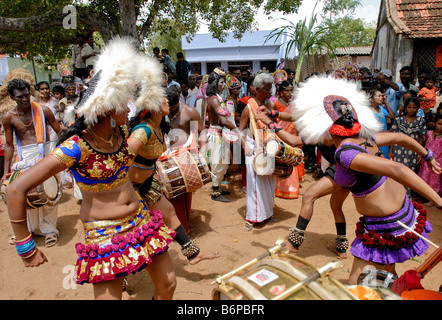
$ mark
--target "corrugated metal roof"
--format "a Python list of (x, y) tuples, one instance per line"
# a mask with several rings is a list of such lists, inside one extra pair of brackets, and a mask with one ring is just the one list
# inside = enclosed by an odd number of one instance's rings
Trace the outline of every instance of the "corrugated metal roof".
[(340, 47), (335, 49), (335, 54), (339, 56), (342, 55), (370, 55), (372, 46), (358, 46), (356, 47)]

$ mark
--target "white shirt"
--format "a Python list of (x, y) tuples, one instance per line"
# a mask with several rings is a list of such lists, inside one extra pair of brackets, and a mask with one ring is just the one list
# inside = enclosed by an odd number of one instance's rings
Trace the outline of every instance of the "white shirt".
[[(89, 55), (94, 52), (98, 54), (99, 52), (99, 51), (94, 45), (94, 48), (92, 48), (89, 44), (85, 44), (81, 52), (81, 56), (85, 56)], [(85, 60), (85, 63), (86, 67), (94, 64), (97, 58), (97, 56), (91, 56), (91, 57)]]
[(189, 106), (194, 107), (195, 107), (196, 97), (194, 94), (190, 94), (190, 93), (186, 96), (188, 97), (184, 97), (181, 93), (180, 99), (179, 101)]

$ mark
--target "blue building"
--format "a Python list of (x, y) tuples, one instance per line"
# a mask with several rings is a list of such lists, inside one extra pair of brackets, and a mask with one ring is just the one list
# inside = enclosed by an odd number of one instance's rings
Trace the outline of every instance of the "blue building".
[(271, 33), (271, 29), (262, 31), (246, 32), (241, 39), (234, 39), (233, 33), (229, 33), (225, 41), (221, 43), (218, 39), (213, 39), (211, 33), (201, 34), (196, 34), (190, 44), (183, 35), (181, 41), (186, 60), (192, 64), (192, 73), (205, 74), (212, 72), (214, 68), (221, 67), (225, 70), (230, 70), (234, 67), (240, 67), (243, 69), (249, 69), (256, 72), (265, 67), (268, 71), (273, 72), (280, 61), (284, 56), (285, 46), (281, 37), (276, 43), (274, 38), (266, 42), (266, 38)]

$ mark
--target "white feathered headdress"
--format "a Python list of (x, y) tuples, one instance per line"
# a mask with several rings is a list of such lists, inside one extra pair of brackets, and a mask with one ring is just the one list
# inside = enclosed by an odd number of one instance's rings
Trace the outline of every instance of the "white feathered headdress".
[(134, 97), (134, 84), (136, 81), (136, 76), (137, 65), (139, 61), (139, 54), (132, 39), (125, 37), (116, 36), (102, 50), (94, 66), (95, 75), (88, 84), (88, 88), (85, 93), (82, 99), (77, 106), (78, 116), (84, 116), (85, 122), (89, 127), (98, 121), (98, 117), (104, 115), (108, 112), (114, 110), (118, 113), (125, 112), (128, 101)]
[(361, 126), (359, 136), (369, 139), (377, 132), (383, 128), (370, 108), (370, 102), (366, 93), (360, 90), (355, 82), (342, 79), (335, 79), (328, 77), (315, 76), (310, 78), (305, 82), (301, 83), (299, 88), (294, 89), (294, 98), (291, 104), (291, 109), (294, 110), (296, 128), (299, 134), (306, 143), (311, 144), (321, 143), (331, 138), (330, 130), (337, 119), (336, 112), (331, 106), (333, 99), (346, 101), (352, 110), (353, 116)]
[(136, 84), (138, 88), (138, 93), (134, 103), (136, 107), (136, 114), (146, 109), (154, 112), (160, 110), (160, 106), (165, 95), (165, 91), (163, 85), (164, 79), (161, 66), (158, 60), (140, 53), (137, 62)]

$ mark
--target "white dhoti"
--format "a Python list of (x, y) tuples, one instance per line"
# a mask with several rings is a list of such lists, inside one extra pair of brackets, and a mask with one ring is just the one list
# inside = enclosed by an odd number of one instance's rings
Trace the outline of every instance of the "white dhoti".
[[(272, 217), (273, 213), (275, 188), (275, 176), (263, 176), (257, 175), (253, 167), (253, 162), (255, 155), (249, 156), (246, 155), (245, 162), (247, 175), (246, 196), (246, 216), (245, 220), (252, 223), (257, 223), (262, 222)], [(253, 138), (247, 136), (246, 141), (247, 147), (253, 150), (256, 150), (256, 144)]]
[[(50, 206), (43, 206), (39, 208), (35, 209), (27, 209), (27, 217), (28, 227), (29, 231), (35, 234), (44, 235), (55, 233), (59, 236), (59, 232), (56, 228), (57, 219), (58, 213), (58, 205), (52, 207)], [(22, 161), (15, 164), (11, 169), (25, 169), (20, 164), (32, 163), (39, 158), (39, 152), (37, 143), (32, 145), (21, 146)], [(51, 142), (46, 143), (44, 147), (45, 155), (50, 153), (51, 149)]]
[(222, 136), (222, 128), (218, 126), (210, 126), (208, 133), (207, 140), (208, 154), (208, 163), (210, 164), (211, 172), (213, 173), (212, 178), (212, 187), (219, 187), (221, 183), (228, 168), (230, 160), (230, 154), (227, 152), (225, 152), (225, 148)]

